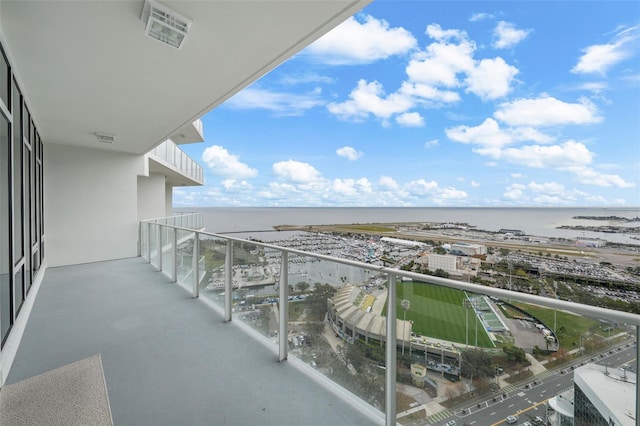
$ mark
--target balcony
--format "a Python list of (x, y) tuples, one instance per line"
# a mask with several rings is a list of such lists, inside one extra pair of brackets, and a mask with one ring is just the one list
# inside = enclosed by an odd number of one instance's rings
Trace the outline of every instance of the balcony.
[[(482, 300), (468, 297), (469, 304), (440, 303), (440, 318), (452, 334), (453, 323), (447, 318), (472, 313), (466, 332), (467, 343), (450, 344), (430, 336), (416, 336), (405, 316), (418, 306), (405, 304), (404, 287), (416, 290), (428, 283), (443, 289), (454, 289), (516, 303), (529, 303), (556, 310), (559, 318), (567, 311), (618, 324), (613, 336), (629, 346), (640, 323), (637, 315), (424, 275), (303, 250), (197, 231), (200, 225), (195, 215), (188, 225), (171, 218), (140, 223), (140, 258), (51, 269), (47, 272), (7, 384), (15, 382), (95, 354), (101, 354), (114, 424), (383, 424), (441, 424), (446, 419), (470, 420), (485, 407), (494, 411), (503, 398), (516, 398), (526, 387), (504, 382), (506, 375), (494, 378), (503, 388), (490, 399), (443, 408), (448, 395), (446, 380), (437, 378), (437, 394), (428, 401), (406, 402), (406, 378), (401, 377), (404, 362), (443, 370), (436, 376), (459, 376), (464, 346), (492, 346), (478, 338), (478, 318), (474, 313)], [(535, 387), (552, 376), (552, 369), (537, 363), (530, 366)], [(325, 282), (345, 290), (325, 297), (326, 288), (310, 289), (311, 276), (322, 276)], [(595, 353), (580, 338), (580, 347), (570, 348), (577, 360)], [(371, 290), (362, 292), (356, 284), (365, 282), (386, 297), (384, 308)], [(365, 347), (369, 359), (381, 356), (379, 364), (363, 362)], [(344, 342), (357, 340), (367, 342), (362, 347)], [(410, 381), (423, 376), (417, 368)], [(428, 362), (435, 357), (442, 360), (437, 366)], [(271, 286), (276, 295), (262, 291)], [(396, 317), (397, 321), (387, 322), (386, 317)]]
[[(225, 323), (222, 315), (196, 300), (180, 286), (176, 285), (140, 258), (127, 259), (56, 268), (47, 271), (6, 385), (14, 383), (97, 354), (101, 355), (113, 421), (117, 425), (276, 425), (299, 424), (369, 425), (381, 422), (373, 412), (352, 396), (314, 376), (311, 368), (296, 360), (279, 363), (275, 347), (264, 339), (256, 338), (239, 322)], [(62, 387), (55, 400), (57, 405), (64, 394)]]
[(202, 167), (194, 160), (182, 151), (177, 144), (170, 140), (167, 140), (148, 153), (149, 163), (149, 172), (154, 172), (166, 175), (168, 183), (174, 186), (195, 186), (204, 184), (204, 176)]
[(204, 141), (204, 133), (203, 124), (200, 118), (191, 123), (187, 124), (178, 130), (175, 134), (170, 137), (170, 139), (179, 144), (193, 143), (202, 142)]

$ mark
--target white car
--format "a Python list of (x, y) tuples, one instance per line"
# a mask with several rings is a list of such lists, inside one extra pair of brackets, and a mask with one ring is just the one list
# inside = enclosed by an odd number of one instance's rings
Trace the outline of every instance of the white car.
[(513, 424), (517, 422), (517, 416), (513, 415), (506, 417), (506, 422), (509, 424)]

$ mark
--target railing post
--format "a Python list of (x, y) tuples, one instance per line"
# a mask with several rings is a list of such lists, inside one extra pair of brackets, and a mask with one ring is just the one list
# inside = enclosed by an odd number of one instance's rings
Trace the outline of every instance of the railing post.
[(148, 263), (151, 263), (151, 225), (148, 221), (147, 223), (147, 255)]
[(172, 228), (173, 232), (171, 244), (172, 244), (172, 250), (171, 261), (173, 266), (172, 273), (170, 278), (172, 283), (177, 282), (177, 257), (178, 259), (177, 253), (178, 253), (177, 249), (177, 245), (178, 237), (177, 239), (178, 232), (178, 228)]
[(162, 231), (163, 225), (159, 224), (158, 224), (157, 228), (156, 235), (158, 250), (158, 270), (161, 271), (163, 270), (162, 263), (163, 254), (162, 237)]
[(199, 253), (199, 233), (195, 231), (194, 236), (193, 256), (192, 261), (192, 268), (193, 284), (192, 293), (194, 298), (199, 298), (199, 267), (198, 263)]
[(288, 252), (283, 251), (281, 257), (280, 277), (279, 306), (279, 361), (283, 361), (287, 359), (288, 355), (288, 333), (289, 303), (288, 296), (289, 292), (288, 281)]
[(385, 410), (386, 426), (392, 426), (396, 425), (396, 368), (397, 346), (396, 307), (396, 274), (388, 273), (388, 280), (387, 313), (386, 340), (386, 375), (385, 398)]
[(227, 240), (227, 246), (225, 262), (225, 292), (224, 305), (225, 321), (228, 322), (232, 320), (232, 311), (233, 269), (233, 240)]

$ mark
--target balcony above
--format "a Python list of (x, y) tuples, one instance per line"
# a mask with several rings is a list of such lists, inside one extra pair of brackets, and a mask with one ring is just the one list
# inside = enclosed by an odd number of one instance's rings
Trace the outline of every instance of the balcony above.
[(204, 176), (202, 167), (193, 159), (186, 154), (171, 140), (167, 140), (148, 153), (150, 173), (159, 173), (167, 176), (167, 183), (176, 186), (200, 186), (204, 184)]
[(308, 367), (295, 359), (278, 363), (277, 346), (265, 339), (258, 341), (236, 321), (225, 323), (221, 316), (147, 264), (140, 258), (134, 258), (50, 269), (45, 277), (6, 384), (10, 384), (97, 354), (101, 356), (114, 424), (121, 425), (199, 424), (236, 425), (260, 424), (265, 425), (366, 425), (383, 423), (372, 408), (366, 409), (361, 401), (325, 383)]
[(204, 140), (204, 133), (202, 120), (198, 119), (190, 123), (189, 123), (180, 128), (175, 134), (169, 138), (178, 145), (183, 144), (203, 142)]

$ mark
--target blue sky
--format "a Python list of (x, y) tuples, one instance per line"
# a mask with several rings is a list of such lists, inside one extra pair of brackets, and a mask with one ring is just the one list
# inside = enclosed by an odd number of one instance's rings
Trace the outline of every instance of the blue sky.
[(186, 152), (204, 166), (206, 186), (174, 189), (174, 206), (539, 206), (640, 206), (640, 3), (635, 1), (512, 1), (508, 2), (462, 1), (377, 1), (204, 117), (205, 143), (182, 146)]

